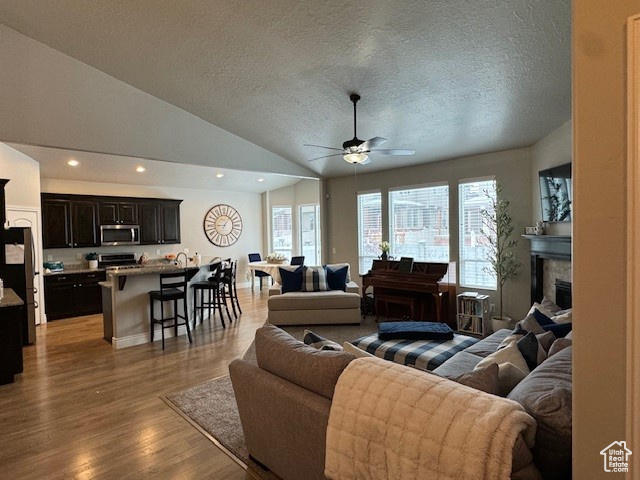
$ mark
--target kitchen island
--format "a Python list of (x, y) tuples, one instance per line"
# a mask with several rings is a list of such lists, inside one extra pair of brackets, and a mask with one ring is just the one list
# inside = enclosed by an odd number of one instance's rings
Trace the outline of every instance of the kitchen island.
[[(142, 266), (108, 269), (106, 281), (101, 282), (104, 324), (104, 338), (112, 344), (113, 348), (119, 349), (150, 342), (150, 302), (148, 292), (160, 289), (159, 274), (186, 271), (189, 286), (195, 282), (206, 280), (210, 274), (210, 268), (213, 263), (207, 263), (200, 266), (189, 266), (185, 268), (171, 264)], [(193, 324), (194, 312), (192, 301), (192, 296), (188, 287), (187, 297), (190, 324)], [(165, 335), (168, 339), (174, 335), (174, 329), (165, 329)], [(186, 335), (186, 328), (182, 325), (178, 330), (178, 335)], [(180, 314), (183, 307), (179, 306)]]

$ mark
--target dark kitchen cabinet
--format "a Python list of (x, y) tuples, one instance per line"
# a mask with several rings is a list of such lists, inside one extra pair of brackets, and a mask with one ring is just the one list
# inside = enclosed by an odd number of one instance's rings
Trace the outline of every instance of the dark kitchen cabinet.
[(42, 205), (43, 217), (43, 248), (93, 247), (98, 246), (97, 202), (87, 200), (73, 200), (54, 198), (48, 198), (43, 195)]
[(100, 202), (99, 207), (99, 217), (100, 225), (115, 225), (119, 224), (132, 225), (138, 225), (138, 207), (135, 203), (129, 202)]
[(42, 195), (43, 227), (43, 248), (78, 248), (95, 247), (100, 245), (100, 225), (140, 225), (140, 244), (179, 244), (181, 239), (180, 224), (180, 208), (181, 200), (121, 197), (62, 194), (46, 194)]
[(162, 201), (151, 203), (141, 203), (139, 206), (140, 234), (141, 244), (171, 244), (180, 243), (180, 201)]
[(48, 321), (64, 318), (101, 313), (102, 309), (101, 288), (98, 282), (105, 280), (106, 276), (104, 270), (90, 273), (66, 273), (45, 276), (45, 306)]
[(162, 243), (169, 244), (174, 243), (180, 243), (180, 204), (175, 202), (165, 202), (160, 205), (161, 219), (161, 223)]
[(71, 201), (72, 217), (72, 229), (71, 227), (73, 247), (94, 247), (98, 245), (97, 203), (90, 201)]
[(42, 205), (43, 239), (43, 248), (59, 248), (72, 247), (71, 230), (71, 202), (67, 200), (47, 199), (43, 198)]

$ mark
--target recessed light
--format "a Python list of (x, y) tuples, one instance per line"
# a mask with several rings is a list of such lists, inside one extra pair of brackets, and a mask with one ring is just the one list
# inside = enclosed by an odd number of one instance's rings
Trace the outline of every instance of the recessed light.
[(261, 177), (261, 178), (258, 179), (258, 182), (264, 182), (265, 180), (265, 179)]
[(68, 165), (74, 167), (79, 165), (79, 161), (75, 159), (69, 159), (67, 163)]
[(136, 172), (141, 173), (146, 171), (145, 167), (141, 166), (139, 166), (136, 168)]
[(217, 173), (216, 176), (217, 178), (221, 178), (224, 177), (224, 173)]

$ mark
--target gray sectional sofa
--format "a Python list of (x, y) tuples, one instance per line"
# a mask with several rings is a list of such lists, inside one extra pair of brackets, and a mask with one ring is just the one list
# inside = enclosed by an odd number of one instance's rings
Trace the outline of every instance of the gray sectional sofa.
[[(248, 449), (253, 458), (285, 480), (302, 478), (323, 480), (326, 432), (334, 386), (341, 372), (354, 357), (346, 352), (320, 351), (303, 344), (275, 326), (267, 325), (256, 332), (257, 365), (240, 359), (233, 361), (229, 368)], [(511, 479), (540, 479), (540, 470), (545, 480), (571, 478), (571, 348), (566, 348), (546, 360), (523, 380), (507, 397), (522, 405), (538, 422), (536, 445), (531, 452), (521, 439), (515, 444)], [(480, 360), (494, 351), (510, 331), (504, 330), (495, 333), (464, 351), (457, 354), (438, 368), (440, 374), (457, 375), (471, 371)]]

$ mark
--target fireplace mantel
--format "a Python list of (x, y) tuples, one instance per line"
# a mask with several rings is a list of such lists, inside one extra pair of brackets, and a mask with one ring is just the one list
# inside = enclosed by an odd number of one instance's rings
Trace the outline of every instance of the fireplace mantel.
[(571, 236), (549, 235), (524, 235), (522, 236), (531, 242), (531, 302), (540, 302), (543, 297), (543, 263), (544, 259), (553, 259), (558, 260), (571, 261)]

